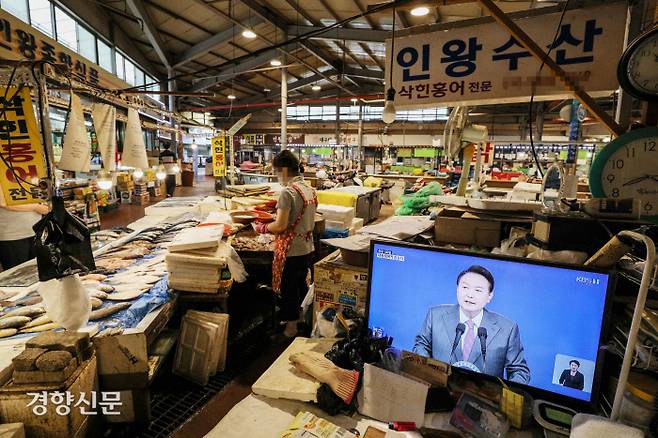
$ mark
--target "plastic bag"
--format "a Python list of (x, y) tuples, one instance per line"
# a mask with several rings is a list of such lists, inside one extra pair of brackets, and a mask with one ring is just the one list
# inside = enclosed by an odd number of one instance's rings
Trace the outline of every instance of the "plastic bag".
[(224, 242), (219, 242), (219, 255), (226, 259), (228, 268), (231, 273), (232, 279), (238, 283), (242, 283), (246, 281), (248, 275), (245, 269), (240, 257), (233, 247), (229, 245)]
[(42, 282), (96, 269), (91, 246), (90, 233), (86, 225), (79, 219), (68, 212), (61, 197), (54, 197), (52, 201), (52, 210), (33, 226), (36, 235), (34, 239), (39, 278)]
[(47, 314), (53, 322), (58, 324), (68, 330), (76, 331), (87, 324), (91, 309), (91, 302), (87, 291), (77, 274), (58, 279), (53, 279), (39, 284), (37, 291), (43, 300), (43, 304)]

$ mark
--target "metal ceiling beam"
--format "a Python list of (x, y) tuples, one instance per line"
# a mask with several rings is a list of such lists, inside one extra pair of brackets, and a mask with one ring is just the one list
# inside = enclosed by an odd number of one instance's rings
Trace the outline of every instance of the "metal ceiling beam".
[(347, 76), (362, 78), (384, 80), (384, 72), (375, 70), (365, 69), (357, 69), (349, 67), (345, 67), (342, 73)]
[[(456, 21), (417, 26), (407, 29), (396, 30), (396, 38), (406, 36), (441, 31), (446, 31), (491, 23), (497, 21), (491, 16), (484, 16), (482, 17), (465, 19)], [(505, 13), (512, 20), (535, 17), (562, 12), (564, 5), (549, 6), (515, 12)], [(581, 0), (577, 1), (571, 1), (567, 7), (568, 10), (580, 9), (610, 3), (617, 3), (623, 0)], [(474, 3), (474, 1), (454, 0), (442, 0), (445, 4)]]
[(156, 28), (151, 18), (146, 10), (142, 0), (126, 0), (126, 5), (135, 16), (142, 20), (144, 25), (143, 30), (156, 53), (160, 59), (167, 68), (171, 68), (171, 62), (165, 50), (165, 45)]
[[(335, 41), (334, 43), (348, 56), (358, 64), (361, 68), (365, 69), (366, 67), (353, 53), (343, 42)], [(338, 23), (341, 19), (333, 9), (329, 5), (325, 0), (318, 0), (325, 9)], [(321, 23), (315, 21), (313, 24), (317, 25)]]
[[(285, 19), (275, 14), (271, 11), (253, 0), (240, 0), (245, 6), (249, 7), (252, 11), (271, 24), (285, 33), (287, 24)], [(325, 55), (321, 49), (313, 44), (309, 40), (298, 44), (314, 56), (321, 60), (325, 64), (339, 71), (342, 70), (342, 63), (332, 60), (329, 56)], [(321, 73), (319, 70), (298, 57), (293, 57), (310, 69), (315, 73)], [(347, 91), (347, 89), (341, 84), (328, 77), (324, 78)], [(355, 85), (359, 85), (358, 83), (350, 79)]]
[[(208, 53), (219, 46), (229, 41), (234, 37), (235, 33), (234, 24), (230, 28), (215, 34), (191, 47), (177, 57), (174, 62), (173, 68), (179, 67), (191, 61), (192, 60)], [(245, 21), (245, 25), (251, 28), (263, 22), (263, 20), (258, 17), (251, 17), (251, 19)]]
[[(154, 3), (149, 0), (146, 0), (151, 7), (153, 7), (164, 14), (169, 16), (174, 19), (179, 20), (212, 36), (213, 34), (210, 30), (180, 16), (174, 12), (158, 4)], [(163, 30), (159, 30), (160, 34), (164, 35), (189, 46), (194, 46), (194, 43), (182, 39), (178, 36)], [(229, 59), (209, 49), (208, 53), (220, 59), (225, 62), (230, 60)], [(271, 82), (278, 84), (279, 82), (261, 72), (256, 74)], [(211, 66), (200, 64), (207, 68)], [(216, 9), (212, 8), (210, 9), (214, 10)]]
[[(385, 67), (383, 63), (372, 51), (368, 45), (364, 43), (361, 46), (364, 50), (380, 69), (385, 70)], [(377, 24), (370, 15), (365, 15), (365, 18), (369, 25), (372, 31), (381, 31), (383, 30), (380, 25)], [(366, 9), (361, 5), (360, 0), (353, 0), (353, 2), (361, 13), (365, 13)], [(389, 37), (385, 36), (384, 40)]]
[[(331, 40), (337, 40), (359, 42), (373, 42), (382, 43), (391, 36), (391, 32), (383, 30), (379, 30), (356, 28), (336, 28), (315, 35), (310, 39)], [(300, 26), (292, 25), (287, 27), (287, 33), (292, 36), (297, 36), (314, 31), (318, 31), (324, 26)]]
[(402, 11), (398, 9), (395, 11), (396, 17), (397, 19), (404, 29), (405, 28), (409, 28), (410, 26), (408, 20), (407, 20), (405, 12)]
[[(315, 83), (324, 79), (324, 76), (319, 74), (314, 74), (314, 75), (294, 81), (288, 82), (287, 88), (289, 93), (293, 91)], [(257, 102), (263, 100), (267, 100), (280, 99), (281, 88), (280, 86), (276, 88), (272, 88), (270, 92), (266, 96), (259, 98), (249, 98), (240, 102), (242, 103), (250, 103)], [(335, 74), (339, 74), (333, 70), (332, 72), (323, 72), (326, 74), (334, 73)]]
[[(234, 47), (243, 52), (249, 55), (253, 55), (253, 52), (246, 49), (238, 44), (233, 42), (229, 42), (228, 44), (233, 47)], [(288, 75), (296, 79), (299, 79), (300, 77), (288, 71)], [(278, 83), (280, 84), (280, 80)]]
[[(214, 71), (217, 77), (213, 78), (207, 78), (199, 81), (191, 87), (189, 91), (202, 91), (207, 89), (222, 82), (224, 82), (236, 76), (247, 72), (252, 69), (259, 67), (269, 62), (277, 53), (277, 49), (272, 49), (255, 56), (235, 64), (220, 66)], [(293, 51), (296, 47), (295, 42), (284, 46), (284, 49), (288, 51)]]
[[(253, 89), (257, 93), (262, 93), (262, 88), (258, 85), (252, 84), (246, 79), (234, 82), (238, 83), (243, 83), (243, 88)], [(192, 46), (193, 44), (183, 39), (176, 35), (170, 33), (166, 31), (161, 30), (160, 33), (165, 36), (180, 42), (180, 43)], [(224, 61), (229, 59), (209, 50), (208, 53)], [(211, 66), (208, 65), (195, 60), (190, 62), (198, 65), (206, 69)], [(262, 73), (259, 72), (258, 75), (278, 84), (279, 82)], [(149, 44), (138, 40), (135, 41), (144, 44)], [(204, 76), (212, 76), (207, 74)]]

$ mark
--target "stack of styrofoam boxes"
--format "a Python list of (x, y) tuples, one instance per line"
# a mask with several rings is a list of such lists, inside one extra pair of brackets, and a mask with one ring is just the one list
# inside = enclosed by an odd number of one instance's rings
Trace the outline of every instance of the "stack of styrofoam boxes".
[(341, 231), (350, 230), (355, 216), (355, 211), (353, 207), (348, 207), (325, 204), (319, 204), (317, 208), (317, 212), (322, 214), (325, 220), (326, 229), (334, 231)]

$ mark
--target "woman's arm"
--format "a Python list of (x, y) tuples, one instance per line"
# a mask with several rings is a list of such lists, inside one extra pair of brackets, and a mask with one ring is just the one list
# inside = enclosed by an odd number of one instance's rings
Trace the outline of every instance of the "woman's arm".
[(24, 212), (35, 212), (39, 214), (44, 215), (49, 212), (49, 208), (47, 204), (37, 204), (39, 203), (31, 204), (26, 204), (10, 206), (6, 205), (6, 201), (4, 195), (0, 189), (0, 208), (3, 208), (9, 211)]
[(276, 220), (268, 225), (267, 228), (269, 232), (275, 234), (279, 234), (285, 231), (288, 227), (289, 216), (290, 210), (288, 209), (277, 209), (277, 215)]

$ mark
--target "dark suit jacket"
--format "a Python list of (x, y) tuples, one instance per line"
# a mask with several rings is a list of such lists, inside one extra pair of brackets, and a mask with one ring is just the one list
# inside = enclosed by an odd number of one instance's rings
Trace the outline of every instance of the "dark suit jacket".
[(571, 376), (570, 369), (564, 369), (560, 377), (559, 382), (561, 385), (575, 389), (582, 390), (584, 389), (584, 375), (577, 370), (575, 376)]
[(413, 349), (415, 353), (449, 363), (465, 360), (475, 365), (486, 374), (504, 378), (506, 373), (506, 378), (511, 381), (526, 384), (530, 383), (530, 371), (526, 362), (517, 324), (501, 315), (484, 309), (481, 327), (487, 328), (486, 353), (486, 367), (482, 357), (479, 339), (477, 338), (468, 358), (462, 358), (461, 341), (451, 356), (452, 345), (455, 337), (455, 330), (459, 322), (459, 305), (440, 305), (430, 309), (420, 331), (416, 337)]

